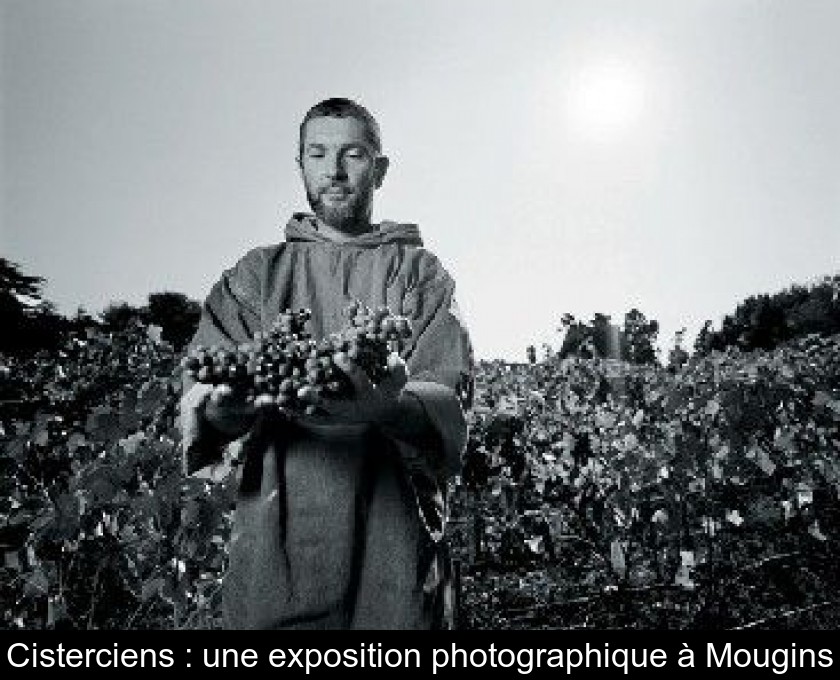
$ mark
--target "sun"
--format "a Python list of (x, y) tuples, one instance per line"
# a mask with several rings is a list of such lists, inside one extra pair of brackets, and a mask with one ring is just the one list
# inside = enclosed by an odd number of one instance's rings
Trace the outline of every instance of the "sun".
[(569, 107), (570, 121), (575, 133), (586, 139), (601, 142), (613, 141), (628, 133), (638, 121), (643, 113), (645, 100), (644, 83), (640, 72), (633, 64), (619, 60), (602, 61), (582, 69), (573, 80), (569, 95)]

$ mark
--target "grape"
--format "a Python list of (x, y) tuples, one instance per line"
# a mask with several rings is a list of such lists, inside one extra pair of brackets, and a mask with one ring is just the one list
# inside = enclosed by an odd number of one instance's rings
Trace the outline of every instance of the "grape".
[(197, 371), (200, 367), (200, 362), (196, 356), (189, 355), (184, 357), (182, 361), (182, 367), (188, 370)]
[(275, 400), (270, 394), (262, 393), (257, 396), (253, 404), (258, 408), (263, 408), (275, 405)]
[(214, 404), (219, 404), (227, 398), (230, 397), (233, 392), (232, 388), (229, 384), (223, 383), (216, 387), (209, 397)]
[(335, 366), (334, 357), (353, 360), (376, 385), (387, 375), (387, 361), (390, 352), (400, 352), (412, 332), (408, 318), (391, 314), (386, 306), (372, 310), (357, 300), (345, 308), (346, 324), (340, 331), (320, 339), (313, 338), (307, 327), (312, 315), (308, 309), (284, 310), (268, 330), (255, 333), (250, 342), (242, 343), (233, 349), (214, 347), (195, 347), (181, 362), (182, 368), (190, 378), (215, 386), (212, 398), (217, 403), (234, 394), (259, 407), (273, 407), (312, 414), (317, 412), (316, 403), (321, 396), (345, 397), (352, 393), (352, 382)]

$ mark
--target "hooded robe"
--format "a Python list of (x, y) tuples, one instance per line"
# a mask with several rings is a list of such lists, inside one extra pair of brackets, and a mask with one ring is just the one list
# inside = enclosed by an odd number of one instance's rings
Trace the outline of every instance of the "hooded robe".
[[(346, 324), (345, 308), (356, 299), (371, 308), (384, 306), (412, 321), (412, 335), (402, 353), (410, 375), (404, 392), (419, 401), (428, 422), (428, 436), (414, 443), (392, 439), (371, 425), (350, 425), (319, 428), (285, 424), (271, 431), (256, 447), (251, 446), (241, 469), (229, 551), (229, 567), (223, 583), (223, 609), (226, 628), (279, 628), (430, 628), (451, 625), (447, 554), (444, 539), (446, 479), (459, 471), (468, 432), (464, 412), (470, 405), (472, 390), (472, 353), (468, 334), (459, 316), (454, 296), (454, 282), (435, 256), (423, 247), (417, 226), (384, 222), (369, 233), (338, 243), (318, 231), (315, 217), (296, 213), (287, 226), (285, 243), (251, 250), (211, 288), (192, 346), (234, 346), (251, 340), (257, 331), (267, 331), (283, 309), (311, 309), (310, 331), (316, 339), (338, 331)], [(220, 459), (219, 448), (200, 444), (185, 453), (185, 470), (190, 472)]]

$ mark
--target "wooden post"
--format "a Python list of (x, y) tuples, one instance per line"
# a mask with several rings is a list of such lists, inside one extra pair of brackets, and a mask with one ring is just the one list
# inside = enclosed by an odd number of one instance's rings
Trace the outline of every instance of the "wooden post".
[(453, 560), (454, 580), (454, 627), (456, 630), (461, 628), (462, 620), (462, 613), (461, 609), (462, 605), (462, 594), (461, 590), (462, 586), (461, 579), (461, 560), (457, 558)]

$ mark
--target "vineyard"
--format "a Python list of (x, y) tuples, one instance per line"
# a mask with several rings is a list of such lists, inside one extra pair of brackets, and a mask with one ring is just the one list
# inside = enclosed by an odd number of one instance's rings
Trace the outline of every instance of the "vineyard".
[[(475, 400), (463, 473), (452, 485), (449, 533), (455, 570), (459, 626), (467, 628), (840, 628), (840, 336), (809, 335), (772, 350), (745, 352), (734, 349), (693, 357), (678, 369), (574, 357), (524, 364), (481, 362), (477, 368)], [(182, 477), (175, 418), (180, 393), (179, 354), (150, 326), (138, 324), (126, 331), (108, 334), (96, 328), (72, 334), (59, 351), (23, 359), (0, 356), (0, 625), (4, 628), (163, 629), (216, 627), (234, 494), (230, 483)]]

